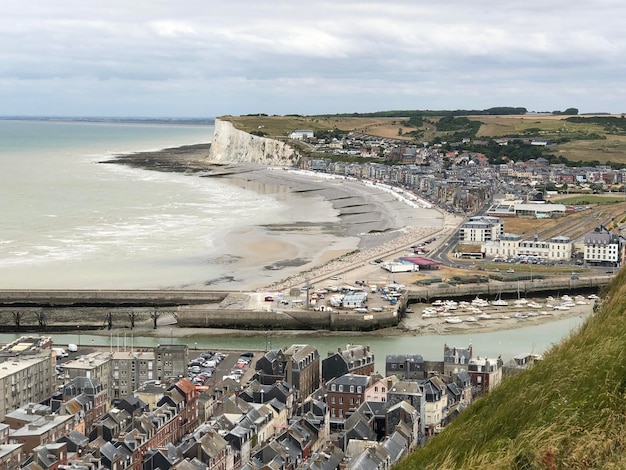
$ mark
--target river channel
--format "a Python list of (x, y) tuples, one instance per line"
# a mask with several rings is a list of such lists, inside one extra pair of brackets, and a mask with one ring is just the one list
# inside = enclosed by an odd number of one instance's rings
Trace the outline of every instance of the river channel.
[[(123, 333), (115, 333), (108, 336), (79, 333), (51, 335), (56, 344), (65, 345), (69, 343), (77, 344), (81, 347), (102, 347), (118, 350), (165, 344), (187, 344), (190, 348), (218, 350), (262, 350), (274, 348), (283, 348), (292, 344), (306, 343), (315, 346), (323, 357), (348, 343), (368, 345), (375, 354), (379, 372), (384, 373), (384, 357), (389, 354), (420, 354), (427, 360), (442, 360), (444, 345), (466, 347), (471, 344), (475, 356), (495, 358), (499, 356), (506, 362), (518, 354), (527, 353), (541, 354), (560, 342), (585, 321), (588, 315), (578, 315), (542, 324), (494, 332), (451, 335), (384, 336), (368, 335), (329, 335), (317, 334), (288, 336), (284, 331), (278, 336), (271, 331), (252, 336), (213, 336), (203, 335), (201, 330), (192, 336), (177, 337), (172, 329), (169, 336), (164, 328), (164, 336), (158, 337), (136, 336), (129, 330)], [(0, 334), (0, 341), (5, 344), (25, 334)]]

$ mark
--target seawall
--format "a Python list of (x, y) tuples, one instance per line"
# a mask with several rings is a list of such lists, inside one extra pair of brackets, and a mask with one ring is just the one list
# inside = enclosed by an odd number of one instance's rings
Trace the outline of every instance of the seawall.
[(355, 313), (349, 312), (300, 310), (278, 311), (223, 310), (184, 309), (186, 310), (177, 312), (177, 326), (182, 327), (217, 328), (250, 329), (254, 330), (275, 329), (350, 331), (369, 331), (389, 327), (397, 326), (399, 320), (397, 310), (374, 313)]
[(281, 141), (252, 135), (235, 128), (232, 123), (224, 120), (216, 119), (215, 124), (215, 130), (209, 153), (209, 161), (216, 163), (250, 163), (268, 166), (292, 166), (296, 164), (300, 157), (296, 149)]

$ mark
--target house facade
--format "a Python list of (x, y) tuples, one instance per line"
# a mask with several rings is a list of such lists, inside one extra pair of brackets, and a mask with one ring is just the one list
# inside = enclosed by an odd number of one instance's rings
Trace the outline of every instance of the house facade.
[(617, 266), (621, 263), (620, 254), (620, 248), (619, 237), (611, 233), (597, 232), (591, 232), (584, 235), (584, 259), (586, 263), (599, 265), (606, 264), (613, 266)]
[(480, 216), (470, 217), (467, 222), (461, 225), (459, 232), (459, 243), (466, 244), (477, 244), (499, 239), (504, 232), (503, 225), (498, 217)]
[(347, 374), (330, 380), (326, 385), (327, 402), (330, 412), (330, 421), (331, 425), (342, 425), (349, 413), (357, 409), (364, 400), (366, 390), (370, 384), (370, 377), (365, 375)]

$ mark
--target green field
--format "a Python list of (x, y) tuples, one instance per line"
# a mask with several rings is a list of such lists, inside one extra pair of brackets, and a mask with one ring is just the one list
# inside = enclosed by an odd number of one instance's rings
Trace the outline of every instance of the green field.
[[(477, 121), (481, 123), (475, 138), (481, 140), (506, 137), (510, 138), (548, 140), (558, 144), (545, 149), (546, 153), (561, 156), (572, 162), (607, 163), (615, 163), (626, 164), (626, 129), (601, 124), (602, 117), (580, 116), (580, 122), (567, 121), (568, 116), (538, 115), (515, 115), (513, 116), (469, 116), (470, 121)], [(237, 128), (250, 133), (256, 133), (275, 138), (286, 138), (294, 129), (311, 129), (315, 131), (324, 131), (336, 129), (347, 132), (354, 131), (381, 137), (398, 139), (418, 145), (423, 141), (431, 141), (438, 138), (445, 142), (450, 138), (460, 137), (449, 131), (437, 131), (438, 117), (426, 117), (419, 121), (419, 128), (411, 125), (408, 117), (353, 117), (341, 115), (329, 116), (301, 116), (295, 115), (283, 116), (248, 115), (246, 116), (224, 116), (219, 118), (231, 121)], [(458, 134), (466, 133), (466, 129), (459, 129)]]
[(562, 198), (559, 198), (557, 202), (561, 204), (572, 205), (586, 205), (595, 204), (593, 205), (606, 204), (621, 203), (626, 201), (626, 195), (605, 196), (599, 195), (577, 195), (579, 196), (574, 196)]

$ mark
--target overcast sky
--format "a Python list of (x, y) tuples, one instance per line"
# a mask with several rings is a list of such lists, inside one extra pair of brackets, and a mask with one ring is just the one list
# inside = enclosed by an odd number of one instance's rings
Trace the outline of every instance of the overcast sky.
[(264, 112), (269, 114), (365, 112), (395, 109), (482, 109), (494, 106), (522, 106), (536, 112), (578, 107), (581, 112), (626, 112), (626, 3), (622, 0), (513, 0), (509, 1), (425, 0), (352, 1), (210, 0), (2, 0), (0, 7), (0, 115), (178, 116), (193, 117)]

